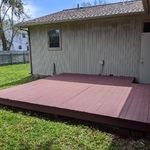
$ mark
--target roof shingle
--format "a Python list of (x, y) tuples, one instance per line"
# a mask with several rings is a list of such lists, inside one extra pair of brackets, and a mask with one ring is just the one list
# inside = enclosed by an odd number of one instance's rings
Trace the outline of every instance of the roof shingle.
[(34, 25), (45, 24), (61, 22), (74, 21), (76, 20), (89, 19), (101, 17), (113, 16), (118, 15), (136, 14), (143, 13), (144, 11), (143, 4), (141, 0), (137, 0), (139, 1), (122, 2), (110, 4), (101, 5), (88, 7), (83, 7), (71, 9), (68, 9), (55, 13), (41, 17), (18, 24), (21, 26), (29, 26)]

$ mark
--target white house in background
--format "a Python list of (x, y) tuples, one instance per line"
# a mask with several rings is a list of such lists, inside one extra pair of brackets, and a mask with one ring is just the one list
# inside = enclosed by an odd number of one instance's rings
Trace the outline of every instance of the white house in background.
[[(11, 47), (11, 51), (25, 51), (29, 50), (29, 48), (28, 35), (27, 31), (19, 30), (14, 38), (13, 43)], [(0, 51), (2, 51), (3, 50), (2, 43), (0, 40)], [(10, 31), (8, 31), (8, 35), (6, 36), (9, 36)]]

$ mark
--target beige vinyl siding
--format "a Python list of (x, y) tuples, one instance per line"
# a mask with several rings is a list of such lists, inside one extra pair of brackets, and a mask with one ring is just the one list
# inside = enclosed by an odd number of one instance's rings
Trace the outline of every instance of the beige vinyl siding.
[(31, 44), (33, 64), (33, 74), (46, 75), (52, 75), (53, 71), (53, 63), (57, 64), (56, 65), (56, 70), (58, 74), (63, 73), (70, 73), (93, 74), (100, 74), (102, 69), (100, 61), (104, 60), (105, 62), (103, 74), (106, 75), (112, 74), (118, 76), (128, 76), (139, 77), (139, 62), (140, 58), (142, 23), (140, 17), (132, 17), (130, 18), (110, 19), (102, 20), (95, 20), (79, 22), (65, 23), (56, 26), (61, 28), (62, 36), (62, 51), (50, 51), (48, 47), (48, 38), (47, 34), (48, 30), (55, 27), (55, 25), (35, 26), (30, 28), (31, 36)]

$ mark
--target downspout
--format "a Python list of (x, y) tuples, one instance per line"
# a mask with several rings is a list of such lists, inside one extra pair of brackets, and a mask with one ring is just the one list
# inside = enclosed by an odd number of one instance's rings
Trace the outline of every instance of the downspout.
[(30, 72), (33, 76), (33, 68), (32, 59), (32, 55), (31, 44), (30, 31), (30, 30), (29, 27), (27, 33), (28, 31), (28, 38), (29, 44), (29, 48), (30, 62), (30, 71), (32, 72)]
[(26, 31), (28, 34), (28, 38), (29, 48), (29, 52), (30, 66), (30, 74), (33, 75), (33, 71), (32, 58), (31, 45), (30, 32), (29, 27), (27, 31), (26, 29), (20, 27), (20, 30)]

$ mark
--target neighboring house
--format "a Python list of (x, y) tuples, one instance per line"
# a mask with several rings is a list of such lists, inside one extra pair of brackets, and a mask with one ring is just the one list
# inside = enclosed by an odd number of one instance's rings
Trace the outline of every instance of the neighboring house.
[[(28, 35), (27, 31), (19, 30), (16, 34), (13, 40), (13, 43), (11, 47), (11, 51), (25, 51), (29, 50), (29, 48)], [(11, 31), (7, 31), (7, 33), (5, 33), (7, 37), (10, 37)], [(2, 51), (3, 50), (2, 43), (0, 40), (0, 51)]]
[(26, 31), (25, 31), (19, 30), (14, 38), (13, 43), (13, 47), (12, 45), (11, 50), (16, 51), (25, 51), (29, 50), (28, 34)]
[(64, 73), (96, 74), (104, 75), (125, 76), (134, 77), (142, 83), (150, 83), (150, 21), (149, 10), (150, 6), (149, 1), (145, 0), (141, 1), (140, 0), (129, 2), (101, 5), (84, 8), (80, 8), (68, 9), (52, 14), (19, 24), (19, 26), (28, 28), (30, 33), (31, 51), (31, 63), (32, 73), (35, 75), (52, 75), (55, 71), (57, 74)]

